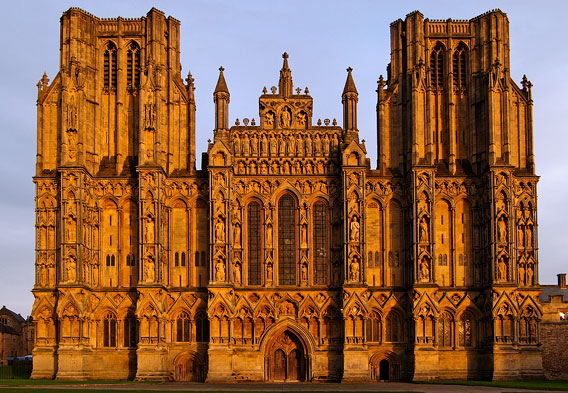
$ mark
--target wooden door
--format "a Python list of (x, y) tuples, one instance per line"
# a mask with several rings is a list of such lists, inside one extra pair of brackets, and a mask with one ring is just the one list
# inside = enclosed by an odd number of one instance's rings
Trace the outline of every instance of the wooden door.
[(287, 379), (287, 366), (286, 355), (282, 349), (277, 349), (274, 355), (273, 379), (276, 381), (283, 381)]

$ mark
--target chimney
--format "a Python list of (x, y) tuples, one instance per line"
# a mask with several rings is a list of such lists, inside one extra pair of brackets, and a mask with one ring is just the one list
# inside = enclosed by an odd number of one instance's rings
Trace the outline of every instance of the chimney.
[(564, 272), (563, 274), (559, 274), (557, 275), (558, 279), (558, 286), (561, 288), (565, 289), (566, 287), (566, 275)]

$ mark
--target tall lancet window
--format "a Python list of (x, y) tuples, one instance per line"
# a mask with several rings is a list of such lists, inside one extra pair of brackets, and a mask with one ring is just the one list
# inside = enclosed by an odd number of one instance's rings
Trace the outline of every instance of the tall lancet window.
[(462, 89), (466, 87), (466, 62), (467, 48), (464, 43), (460, 43), (455, 51), (454, 50), (452, 65), (453, 71), (452, 69), (454, 87)]
[(131, 89), (138, 88), (140, 84), (140, 49), (137, 43), (133, 41), (128, 47), (127, 52), (127, 87)]
[(280, 198), (278, 205), (278, 279), (279, 285), (296, 285), (296, 229), (297, 225), (296, 220), (296, 202), (293, 196), (286, 194)]
[(444, 87), (444, 49), (441, 43), (438, 42), (432, 51), (430, 55), (430, 74), (431, 84), (432, 88), (436, 89), (440, 89)]
[(104, 85), (105, 89), (110, 90), (115, 90), (117, 85), (117, 49), (114, 43), (109, 41), (106, 46), (104, 53), (104, 62), (103, 66), (104, 72)]
[(262, 260), (261, 237), (261, 211), (260, 202), (254, 201), (249, 204), (247, 209), (248, 251), (248, 285), (261, 285), (261, 264)]
[(315, 284), (327, 284), (328, 280), (329, 262), (329, 240), (328, 231), (330, 226), (328, 212), (328, 207), (326, 203), (321, 200), (314, 205), (313, 212), (313, 229), (314, 251), (314, 280)]

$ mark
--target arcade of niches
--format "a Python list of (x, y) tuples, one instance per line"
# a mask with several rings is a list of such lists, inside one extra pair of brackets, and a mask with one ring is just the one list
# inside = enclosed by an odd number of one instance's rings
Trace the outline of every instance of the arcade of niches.
[(38, 128), (36, 177), (36, 279), (32, 317), (36, 327), (33, 378), (216, 381), (344, 381), (457, 379), (476, 378), (506, 380), (542, 377), (537, 237), (536, 184), (533, 147), (531, 83), (524, 77), (519, 86), (510, 78), (508, 16), (497, 9), (467, 21), (425, 19), (418, 10), (391, 24), (391, 61), (377, 87), (378, 161), (373, 170), (357, 126), (358, 94), (350, 67), (342, 95), (343, 121), (313, 119), (313, 101), (307, 89), (294, 88), (286, 52), (277, 85), (259, 96), (259, 121), (244, 119), (229, 127), (230, 93), (221, 67), (214, 93), (215, 128), (200, 170), (195, 167), (195, 108), (193, 76), (182, 79), (179, 56), (180, 22), (153, 8), (141, 19), (101, 19), (73, 7), (61, 17), (61, 68), (51, 83), (45, 74), (38, 84)]

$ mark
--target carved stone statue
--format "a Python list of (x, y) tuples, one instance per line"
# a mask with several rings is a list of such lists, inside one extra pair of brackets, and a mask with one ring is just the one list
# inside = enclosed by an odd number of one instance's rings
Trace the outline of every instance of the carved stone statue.
[(303, 150), (304, 145), (303, 140), (300, 134), (299, 133), (296, 137), (296, 155), (299, 156), (303, 156)]
[(527, 269), (526, 276), (526, 284), (528, 285), (532, 285), (534, 284), (533, 281), (534, 272), (532, 264), (530, 264)]
[(268, 223), (266, 227), (266, 248), (272, 248), (273, 246), (273, 231), (272, 224)]
[(72, 282), (76, 281), (76, 263), (75, 259), (71, 256), (67, 257), (66, 265), (67, 281)]
[(241, 268), (239, 263), (235, 263), (233, 271), (233, 279), (235, 284), (241, 284)]
[(220, 216), (215, 225), (215, 239), (216, 243), (223, 243), (225, 240), (225, 225), (223, 220)]
[(355, 242), (359, 242), (359, 235), (360, 225), (358, 221), (358, 219), (356, 215), (355, 214), (352, 218), (350, 225), (350, 241)]
[(328, 156), (330, 152), (330, 142), (329, 138), (327, 134), (325, 134), (322, 144), (323, 148), (323, 154), (324, 156)]
[(502, 216), (501, 216), (498, 221), (498, 234), (499, 242), (503, 243), (507, 242), (507, 225), (504, 217)]
[(303, 248), (307, 248), (307, 226), (306, 224), (302, 224), (301, 229), (301, 247)]
[(235, 223), (233, 229), (233, 236), (234, 246), (238, 248), (240, 248), (241, 244), (241, 228), (239, 223)]
[(420, 264), (420, 275), (421, 281), (429, 281), (430, 277), (430, 269), (428, 261), (425, 259), (423, 259)]
[(305, 150), (306, 156), (311, 156), (312, 154), (312, 140), (310, 135), (307, 135), (305, 139)]
[(270, 155), (273, 156), (277, 155), (277, 142), (273, 134), (272, 136), (271, 134), (269, 143), (270, 147)]
[(499, 280), (504, 281), (508, 280), (507, 279), (507, 265), (505, 261), (504, 257), (500, 257), (502, 258), (499, 258), (498, 266), (499, 276)]
[(256, 135), (257, 134), (253, 134), (250, 141), (251, 143), (251, 153), (253, 156), (257, 156), (258, 154), (258, 139)]
[(241, 142), (240, 138), (238, 134), (235, 134), (233, 140), (234, 152), (236, 156), (240, 156), (241, 154)]
[(151, 282), (153, 282), (155, 278), (155, 265), (153, 257), (150, 254), (146, 257), (144, 269), (146, 280), (146, 281)]
[(154, 243), (154, 220), (152, 216), (148, 215), (145, 220), (146, 222), (145, 229), (144, 233), (145, 243)]
[(429, 236), (429, 230), (426, 218), (422, 217), (419, 224), (420, 242), (428, 242)]
[(242, 151), (244, 156), (249, 156), (250, 152), (250, 142), (248, 137), (249, 136), (245, 134), (242, 141)]
[(360, 266), (359, 263), (357, 256), (353, 256), (351, 261), (350, 264), (350, 280), (353, 281), (359, 281)]
[(282, 111), (281, 116), (281, 126), (284, 128), (289, 128), (291, 124), (291, 116), (288, 108), (286, 108)]
[(526, 227), (526, 244), (525, 244), (527, 248), (532, 248), (532, 235), (533, 235), (532, 231), (532, 227), (533, 226), (529, 225), (527, 226)]
[(216, 263), (215, 266), (215, 277), (216, 281), (222, 282), (225, 281), (226, 274), (225, 271), (225, 264), (222, 258), (218, 258)]
[(523, 265), (521, 264), (518, 269), (519, 277), (519, 284), (525, 284), (525, 269)]
[(266, 267), (267, 277), (267, 282), (270, 283), (273, 281), (273, 268), (271, 263), (268, 263)]
[(517, 233), (518, 247), (521, 247), (521, 249), (524, 245), (524, 235), (523, 226), (519, 224), (517, 227)]
[(301, 277), (303, 282), (307, 282), (308, 278), (308, 271), (307, 264), (303, 263), (301, 269)]
[(274, 115), (273, 113), (269, 111), (270, 112), (266, 112), (264, 119), (264, 124), (266, 128), (274, 128)]
[(279, 156), (284, 156), (286, 153), (286, 145), (285, 141), (283, 137), (279, 135), (278, 140), (278, 145), (279, 153), (278, 151)]
[(269, 152), (268, 149), (269, 149), (268, 144), (268, 140), (265, 134), (263, 134), (261, 138), (261, 156), (268, 156)]

